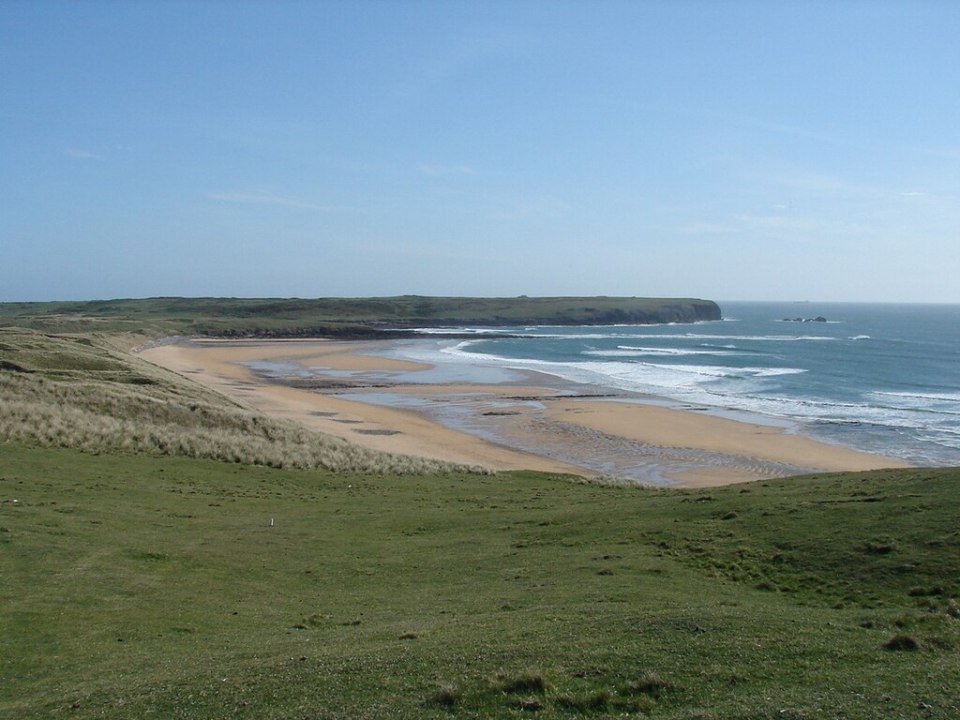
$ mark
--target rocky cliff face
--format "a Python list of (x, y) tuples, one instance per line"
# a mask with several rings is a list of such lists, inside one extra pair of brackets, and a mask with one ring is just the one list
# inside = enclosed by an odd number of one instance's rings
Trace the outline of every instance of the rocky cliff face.
[(718, 320), (722, 319), (721, 309), (717, 304), (711, 301), (694, 301), (683, 304), (665, 304), (657, 313), (657, 322), (662, 323), (678, 322), (683, 323)]
[(661, 306), (644, 309), (616, 308), (602, 311), (590, 316), (579, 319), (569, 324), (649, 324), (690, 323), (702, 321), (721, 319), (721, 311), (718, 305), (710, 301), (692, 301), (680, 303), (665, 303)]

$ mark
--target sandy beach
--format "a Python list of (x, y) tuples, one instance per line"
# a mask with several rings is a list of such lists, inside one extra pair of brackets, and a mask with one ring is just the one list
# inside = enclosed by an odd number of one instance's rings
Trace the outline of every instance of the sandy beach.
[(378, 355), (390, 349), (389, 341), (278, 340), (267, 341), (188, 340), (141, 350), (140, 357), (206, 385), (260, 412), (297, 421), (309, 427), (374, 449), (483, 466), (495, 470), (527, 469), (589, 476), (608, 475), (661, 485), (710, 486), (818, 471), (864, 470), (905, 465), (900, 461), (819, 442), (771, 425), (743, 422), (700, 412), (673, 409), (618, 396), (597, 398), (595, 387), (576, 386), (548, 375), (529, 373), (508, 382), (419, 382), (433, 366)]

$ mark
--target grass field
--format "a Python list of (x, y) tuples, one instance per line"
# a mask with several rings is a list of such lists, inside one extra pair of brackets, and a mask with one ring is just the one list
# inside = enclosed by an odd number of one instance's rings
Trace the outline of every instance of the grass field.
[(304, 718), (483, 717), (842, 718), (957, 717), (960, 673), (960, 531), (957, 524), (960, 471), (900, 471), (773, 481), (709, 491), (674, 491), (592, 486), (538, 474), (388, 476), (273, 469), (183, 458), (91, 454), (0, 444), (0, 716), (14, 718)]

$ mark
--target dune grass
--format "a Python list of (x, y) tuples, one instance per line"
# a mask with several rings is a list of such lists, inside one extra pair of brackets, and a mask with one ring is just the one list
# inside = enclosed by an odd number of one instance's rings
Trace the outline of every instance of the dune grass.
[(92, 452), (125, 452), (183, 456), (276, 467), (321, 468), (338, 471), (405, 473), (438, 472), (465, 468), (426, 459), (394, 455), (369, 450), (337, 438), (308, 430), (296, 423), (274, 419), (255, 412), (193, 382), (131, 356), (116, 339), (95, 335), (53, 335), (28, 330), (0, 328), (0, 441), (35, 443), (45, 447), (70, 447)]
[(959, 471), (894, 471), (788, 479), (701, 492), (590, 486), (534, 473), (381, 475), (276, 469), (175, 457), (91, 454), (6, 443), (0, 451), (0, 716), (23, 718), (433, 718), (472, 717), (845, 718), (956, 717), (960, 682), (960, 627), (955, 598), (960, 596)]

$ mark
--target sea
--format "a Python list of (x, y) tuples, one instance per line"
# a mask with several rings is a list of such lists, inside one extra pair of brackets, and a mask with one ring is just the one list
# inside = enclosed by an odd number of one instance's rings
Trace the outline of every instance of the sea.
[(776, 425), (832, 443), (898, 458), (917, 466), (960, 465), (960, 305), (720, 302), (723, 319), (692, 324), (648, 325), (421, 328), (423, 339), (396, 344), (393, 355), (435, 364), (447, 368), (472, 368), (462, 379), (480, 379), (478, 372), (536, 371), (577, 383), (580, 392), (624, 394), (667, 406)]

